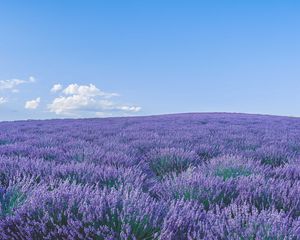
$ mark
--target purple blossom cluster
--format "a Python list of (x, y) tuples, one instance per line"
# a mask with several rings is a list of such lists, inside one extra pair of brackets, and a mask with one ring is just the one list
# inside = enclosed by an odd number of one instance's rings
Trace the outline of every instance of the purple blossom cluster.
[(0, 122), (0, 239), (82, 239), (117, 240), (184, 240), (209, 239), (224, 240), (300, 240), (300, 119), (295, 118), (239, 114), (183, 114), (159, 116), (123, 118)]

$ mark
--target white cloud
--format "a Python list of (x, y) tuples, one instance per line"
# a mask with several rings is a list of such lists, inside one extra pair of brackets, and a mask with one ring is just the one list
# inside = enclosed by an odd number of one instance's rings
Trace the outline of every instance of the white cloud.
[(64, 87), (60, 84), (57, 84), (53, 85), (53, 86), (51, 90), (51, 92), (55, 93), (61, 91), (63, 88)]
[(116, 93), (107, 93), (102, 91), (92, 84), (86, 85), (71, 84), (66, 88), (65, 88), (63, 92), (67, 95), (82, 95), (92, 97), (99, 96), (107, 98), (118, 96), (120, 95)]
[(133, 112), (137, 112), (141, 110), (141, 107), (131, 106), (118, 106), (117, 109), (124, 111)]
[(36, 80), (35, 77), (31, 76), (29, 78), (29, 82), (33, 83), (37, 81)]
[(30, 76), (28, 80), (16, 79), (0, 80), (0, 91), (3, 90), (11, 90), (13, 92), (18, 92), (19, 90), (17, 88), (19, 85), (29, 83), (33, 83), (35, 82), (35, 78), (31, 76)]
[(113, 116), (112, 113), (102, 112), (97, 112), (94, 114), (98, 117), (100, 117), (100, 118)]
[(11, 91), (14, 93), (19, 93), (21, 91), (18, 89), (12, 89)]
[(132, 113), (140, 111), (142, 109), (139, 107), (121, 104), (117, 104), (109, 99), (120, 95), (116, 93), (110, 93), (104, 92), (99, 89), (93, 84), (85, 85), (71, 84), (62, 91), (63, 95), (54, 99), (48, 106), (49, 111), (57, 114), (66, 115), (79, 115), (83, 112), (92, 112), (96, 116), (100, 116), (109, 115), (113, 112), (123, 112)]
[(0, 105), (6, 103), (7, 101), (7, 99), (3, 97), (0, 97)]
[(40, 102), (40, 97), (37, 98), (33, 100), (27, 101), (25, 104), (25, 108), (28, 109), (35, 109), (39, 106)]

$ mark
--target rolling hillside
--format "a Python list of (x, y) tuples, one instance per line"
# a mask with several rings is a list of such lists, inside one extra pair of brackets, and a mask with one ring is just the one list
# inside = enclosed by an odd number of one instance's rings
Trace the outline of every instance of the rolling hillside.
[(164, 239), (293, 239), (300, 240), (300, 118), (239, 114), (213, 113), (192, 113), (143, 117), (67, 120), (21, 121), (0, 123), (0, 239)]

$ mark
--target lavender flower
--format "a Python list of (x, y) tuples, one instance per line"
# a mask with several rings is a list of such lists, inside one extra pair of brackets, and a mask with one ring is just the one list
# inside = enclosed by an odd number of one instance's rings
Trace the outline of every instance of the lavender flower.
[(78, 239), (121, 240), (182, 240), (209, 239), (226, 240), (257, 239), (300, 240), (300, 119), (294, 118), (239, 114), (211, 114), (182, 114), (159, 116), (97, 119), (2, 122), (0, 128), (0, 239), (6, 240), (15, 239)]

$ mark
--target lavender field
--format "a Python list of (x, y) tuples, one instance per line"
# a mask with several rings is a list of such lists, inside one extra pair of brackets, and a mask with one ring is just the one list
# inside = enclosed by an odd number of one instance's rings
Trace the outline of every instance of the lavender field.
[(128, 239), (132, 240), (153, 239), (171, 240), (182, 239), (223, 239), (252, 240), (256, 239), (273, 240), (300, 239), (300, 118), (295, 118), (238, 114), (223, 114), (182, 114), (161, 116), (99, 119), (2, 122), (0, 128), (0, 239)]

